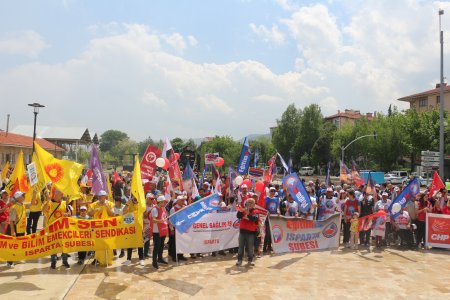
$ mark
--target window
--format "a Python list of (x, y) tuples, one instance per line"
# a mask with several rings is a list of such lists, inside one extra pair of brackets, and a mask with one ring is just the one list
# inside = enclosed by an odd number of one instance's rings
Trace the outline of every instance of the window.
[(419, 102), (419, 107), (427, 107), (428, 105), (428, 99), (426, 98), (422, 98), (424, 99), (420, 99)]
[(440, 102), (440, 96), (436, 96), (436, 104), (438, 105)]

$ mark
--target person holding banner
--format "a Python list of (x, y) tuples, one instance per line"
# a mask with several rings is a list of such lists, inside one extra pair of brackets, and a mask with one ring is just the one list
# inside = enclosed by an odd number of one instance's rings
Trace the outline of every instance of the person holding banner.
[[(130, 214), (132, 214), (138, 211), (138, 200), (134, 197), (132, 197), (127, 203), (124, 208), (123, 211), (123, 215)], [(138, 247), (139, 264), (140, 266), (144, 266), (144, 251), (143, 247)], [(128, 248), (127, 251), (127, 259), (123, 264), (127, 266), (131, 265), (132, 252), (133, 248)]]
[[(45, 203), (43, 210), (47, 221), (47, 225), (51, 224), (60, 218), (70, 215), (67, 210), (66, 202), (63, 199), (63, 193), (59, 189), (55, 189), (54, 192), (53, 198)], [(68, 257), (67, 253), (62, 253), (62, 257), (63, 265), (69, 270), (70, 266), (68, 263)], [(56, 269), (57, 254), (51, 254), (51, 268)]]
[(350, 242), (350, 232), (351, 220), (355, 212), (358, 212), (358, 216), (360, 215), (361, 211), (361, 203), (357, 200), (355, 196), (355, 192), (353, 189), (349, 189), (347, 193), (348, 194), (348, 198), (345, 203), (344, 216), (344, 233), (343, 242), (345, 247), (348, 248), (350, 247), (349, 240)]
[(163, 258), (164, 243), (165, 239), (168, 234), (168, 222), (167, 215), (165, 207), (165, 197), (161, 194), (157, 199), (157, 205), (152, 209), (150, 217), (151, 224), (150, 222), (151, 231), (153, 234), (153, 243), (154, 245), (152, 259), (153, 260), (152, 265), (155, 269), (159, 269), (158, 262), (166, 265), (168, 264)]
[[(100, 190), (97, 194), (98, 200), (91, 204), (91, 208), (89, 209), (88, 214), (94, 219), (104, 219), (115, 216), (114, 215), (112, 202), (107, 201), (108, 194), (105, 190)], [(112, 248), (104, 251), (95, 251), (95, 258), (93, 262), (94, 266), (98, 263), (101, 265), (112, 265), (113, 252)]]
[(42, 203), (40, 193), (35, 190), (33, 190), (32, 194), (32, 198), (29, 209), (30, 210), (29, 215), (27, 221), (27, 226), (26, 230), (27, 234), (35, 233), (36, 232), (39, 219), (42, 213)]
[[(426, 227), (426, 214), (430, 212), (431, 212), (431, 206), (424, 193), (423, 192), (420, 196), (418, 203), (417, 228), (417, 248), (421, 249), (420, 248), (425, 245)], [(423, 241), (423, 246), (422, 244)]]
[[(169, 250), (168, 248), (169, 255), (172, 259), (172, 261), (180, 260), (186, 261), (187, 260), (184, 256), (183, 254), (176, 254), (176, 240), (175, 238), (176, 232), (172, 224), (170, 222), (169, 225)], [(177, 196), (175, 204), (174, 204), (170, 210), (169, 216), (174, 214), (176, 212), (183, 208), (185, 204), (185, 200), (184, 196), (179, 195), (181, 196)]]
[[(91, 219), (91, 218), (88, 214), (87, 207), (85, 206), (81, 206), (79, 209), (79, 213), (75, 216), (79, 219), (86, 219), (84, 220)], [(78, 254), (78, 260), (77, 264), (79, 265), (83, 265), (87, 255), (87, 252), (85, 251), (79, 251)]]
[(259, 216), (255, 208), (255, 199), (249, 198), (245, 203), (245, 207), (239, 207), (239, 211), (237, 213), (237, 218), (240, 219), (239, 247), (238, 254), (238, 259), (235, 266), (241, 266), (244, 254), (244, 249), (247, 249), (248, 258), (248, 262), (251, 267), (255, 265), (253, 260), (255, 239), (256, 238), (259, 222)]
[(6, 231), (8, 224), (7, 222), (9, 217), (9, 195), (7, 191), (5, 190), (1, 190), (0, 195), (0, 234), (4, 234)]
[[(26, 235), (26, 208), (23, 203), (25, 199), (25, 193), (18, 191), (14, 194), (15, 204), (10, 208), (9, 221), (9, 227), (6, 234), (11, 236), (18, 237)], [(13, 261), (6, 264), (12, 268), (14, 265)]]

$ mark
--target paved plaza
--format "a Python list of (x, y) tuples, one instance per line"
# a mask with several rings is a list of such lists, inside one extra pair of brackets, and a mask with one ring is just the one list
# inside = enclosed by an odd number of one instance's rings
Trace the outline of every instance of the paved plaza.
[(151, 261), (147, 259), (144, 267), (138, 266), (137, 253), (133, 253), (134, 258), (132, 266), (122, 266), (123, 259), (114, 259), (114, 265), (106, 268), (88, 265), (80, 266), (75, 263), (75, 253), (69, 260), (72, 266), (71, 270), (66, 270), (59, 260), (57, 270), (51, 270), (48, 258), (17, 264), (14, 269), (9, 269), (3, 263), (0, 269), (0, 299), (186, 299), (190, 298), (205, 299), (359, 299), (450, 299), (450, 251), (440, 250), (404, 251), (393, 248), (370, 252), (365, 249), (357, 251), (340, 248), (332, 251), (264, 256), (256, 261), (256, 267), (243, 266), (239, 267), (235, 266), (235, 257), (231, 254), (216, 257), (208, 256), (189, 260), (178, 265), (172, 263), (155, 271), (151, 265)]

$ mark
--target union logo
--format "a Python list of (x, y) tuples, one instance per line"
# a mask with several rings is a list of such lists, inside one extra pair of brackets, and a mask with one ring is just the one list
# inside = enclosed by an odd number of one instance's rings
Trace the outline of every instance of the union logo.
[(333, 222), (323, 228), (322, 233), (326, 238), (331, 238), (335, 236), (336, 235), (338, 231), (338, 227), (337, 227), (336, 223)]
[(60, 164), (56, 163), (52, 163), (45, 166), (45, 170), (47, 174), (50, 178), (52, 182), (59, 182), (62, 178), (64, 175), (64, 170)]
[(282, 228), (278, 225), (274, 225), (271, 230), (272, 232), (273, 242), (277, 244), (277, 243), (281, 242), (281, 241), (283, 237), (283, 232)]

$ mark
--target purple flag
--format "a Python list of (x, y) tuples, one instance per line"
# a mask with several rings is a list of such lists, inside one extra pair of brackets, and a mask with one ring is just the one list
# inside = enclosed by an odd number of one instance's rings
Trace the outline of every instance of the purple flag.
[(108, 192), (108, 189), (106, 183), (106, 178), (103, 172), (103, 171), (96, 147), (93, 144), (91, 152), (91, 159), (89, 164), (89, 168), (91, 169), (93, 174), (92, 183), (92, 189), (94, 193), (95, 194), (96, 194), (101, 190)]

